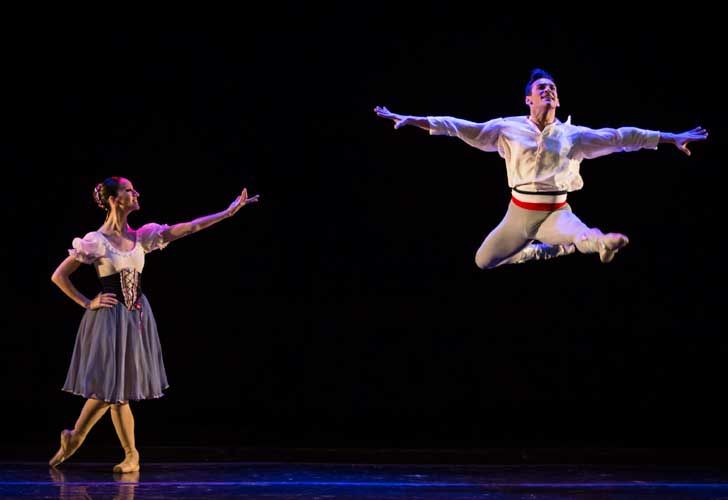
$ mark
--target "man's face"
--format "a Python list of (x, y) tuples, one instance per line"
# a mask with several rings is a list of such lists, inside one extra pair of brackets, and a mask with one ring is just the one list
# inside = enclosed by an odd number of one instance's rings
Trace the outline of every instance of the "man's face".
[(526, 104), (532, 109), (555, 108), (560, 106), (556, 86), (553, 81), (547, 78), (542, 78), (535, 81), (531, 87), (531, 94), (526, 97)]

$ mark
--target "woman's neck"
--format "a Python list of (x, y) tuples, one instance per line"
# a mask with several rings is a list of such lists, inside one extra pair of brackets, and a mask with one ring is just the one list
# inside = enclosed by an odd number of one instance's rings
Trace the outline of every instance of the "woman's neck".
[(126, 235), (129, 231), (129, 227), (127, 221), (127, 213), (120, 213), (112, 210), (103, 224), (100, 229), (104, 234), (119, 235)]

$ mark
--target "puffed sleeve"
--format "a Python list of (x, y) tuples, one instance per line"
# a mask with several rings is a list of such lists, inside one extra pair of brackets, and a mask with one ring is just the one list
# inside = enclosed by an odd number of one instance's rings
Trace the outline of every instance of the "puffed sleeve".
[(170, 242), (164, 240), (164, 232), (170, 227), (166, 224), (148, 223), (137, 230), (138, 241), (146, 253), (159, 249), (165, 248)]
[(74, 238), (72, 242), (72, 248), (68, 250), (70, 256), (71, 256), (81, 263), (92, 264), (96, 262), (99, 258), (104, 256), (106, 252), (106, 248), (102, 240), (102, 236), (95, 232), (89, 232), (82, 238)]

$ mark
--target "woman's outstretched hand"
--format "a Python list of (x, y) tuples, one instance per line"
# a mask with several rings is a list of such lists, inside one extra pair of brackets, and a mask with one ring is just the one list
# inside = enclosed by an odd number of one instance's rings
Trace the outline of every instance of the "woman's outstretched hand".
[(259, 195), (248, 197), (247, 188), (244, 188), (241, 193), (241, 195), (236, 198), (227, 209), (228, 216), (233, 216), (239, 210), (247, 204), (256, 203), (259, 201)]
[(702, 127), (697, 127), (693, 129), (682, 133), (672, 134), (673, 144), (681, 151), (690, 157), (691, 153), (687, 146), (688, 143), (695, 141), (699, 141), (706, 140), (708, 136), (708, 132)]

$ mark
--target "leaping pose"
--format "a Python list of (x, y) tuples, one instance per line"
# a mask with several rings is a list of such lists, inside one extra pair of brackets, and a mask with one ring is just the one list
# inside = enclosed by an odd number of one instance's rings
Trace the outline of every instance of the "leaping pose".
[(670, 143), (689, 156), (688, 142), (706, 140), (708, 132), (700, 126), (682, 133), (667, 133), (630, 127), (594, 129), (570, 124), (570, 118), (563, 122), (556, 118), (556, 110), (559, 106), (557, 88), (551, 75), (540, 69), (534, 69), (525, 89), (525, 102), (530, 108), (530, 115), (494, 119), (481, 124), (451, 117), (419, 117), (396, 114), (379, 105), (374, 110), (378, 116), (395, 121), (395, 129), (410, 125), (426, 130), (432, 135), (454, 136), (483, 151), (499, 153), (506, 163), (508, 183), (512, 196), (506, 215), (499, 225), (489, 233), (475, 254), (475, 262), (480, 269), (489, 269), (505, 264), (520, 263), (531, 260), (542, 260), (573, 253), (575, 249), (583, 253), (598, 253), (602, 262), (610, 262), (616, 253), (630, 241), (621, 233), (604, 233), (597, 228), (589, 228), (572, 212), (567, 200), (567, 193), (582, 189), (583, 183), (579, 170), (581, 161), (621, 151), (634, 151), (645, 148), (656, 149), (659, 143)]

